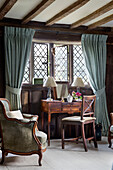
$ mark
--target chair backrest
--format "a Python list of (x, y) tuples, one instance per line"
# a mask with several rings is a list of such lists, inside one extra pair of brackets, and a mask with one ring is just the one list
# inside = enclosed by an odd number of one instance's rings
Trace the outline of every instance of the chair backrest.
[(3, 138), (5, 137), (3, 137), (5, 133), (5, 130), (7, 125), (7, 121), (8, 117), (7, 118), (6, 112), (10, 111), (10, 105), (8, 100), (4, 98), (0, 98), (0, 136), (2, 139), (2, 147), (4, 145), (3, 142)]
[(96, 95), (87, 95), (89, 96), (84, 95), (82, 101), (81, 117), (82, 120), (84, 116), (92, 116), (93, 117), (94, 116), (95, 108)]
[(5, 120), (7, 117), (6, 112), (9, 111), (10, 111), (10, 104), (8, 100), (4, 98), (0, 98), (0, 121), (3, 120)]

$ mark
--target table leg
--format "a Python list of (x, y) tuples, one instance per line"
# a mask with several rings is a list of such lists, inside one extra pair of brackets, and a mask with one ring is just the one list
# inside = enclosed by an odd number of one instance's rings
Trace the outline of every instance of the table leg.
[(50, 146), (50, 127), (51, 119), (51, 115), (52, 114), (48, 113), (48, 146)]

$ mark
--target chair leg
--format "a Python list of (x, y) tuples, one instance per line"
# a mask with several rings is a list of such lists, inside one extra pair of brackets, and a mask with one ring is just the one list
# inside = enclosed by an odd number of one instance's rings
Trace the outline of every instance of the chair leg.
[(85, 133), (84, 127), (84, 123), (83, 122), (81, 128), (83, 141), (85, 151), (87, 152), (88, 151), (86, 142)]
[(112, 145), (110, 136), (108, 136), (108, 138), (109, 148), (111, 148), (111, 144)]
[(93, 122), (93, 128), (94, 140), (94, 144), (95, 148), (98, 148), (96, 139), (95, 128), (95, 122)]
[(39, 166), (42, 166), (41, 162), (42, 158), (42, 151), (40, 149), (39, 156), (39, 161), (38, 159)]
[(0, 163), (1, 164), (3, 164), (5, 159), (5, 153), (3, 149), (2, 151), (2, 159)]
[(109, 148), (111, 148), (112, 142), (111, 144), (111, 139), (110, 130), (109, 128), (108, 134), (108, 138)]
[(61, 128), (61, 132), (62, 142), (62, 149), (64, 149), (64, 125), (62, 124)]

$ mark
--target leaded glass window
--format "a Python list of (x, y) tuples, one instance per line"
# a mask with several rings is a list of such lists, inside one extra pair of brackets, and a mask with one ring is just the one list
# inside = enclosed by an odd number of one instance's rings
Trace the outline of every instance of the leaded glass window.
[(34, 49), (33, 47), (34, 51), (34, 77), (39, 78), (43, 78), (43, 81), (45, 81), (48, 75), (48, 45), (46, 44), (42, 44), (34, 43)]
[[(48, 49), (49, 44), (43, 43), (39, 43), (33, 42), (32, 54), (26, 65), (23, 81), (25, 83), (31, 83), (30, 80), (32, 81), (33, 77), (38, 78), (43, 78), (43, 82), (45, 81), (48, 75), (48, 71), (49, 73), (51, 68), (51, 65), (47, 65), (49, 64)], [(65, 45), (58, 45), (54, 44), (55, 49), (54, 60), (53, 59), (54, 67), (54, 77), (56, 81), (68, 81), (69, 79), (68, 74), (70, 69), (69, 68), (69, 60), (71, 56), (69, 56), (68, 51), (70, 47), (71, 46)], [(70, 65), (71, 68), (72, 66), (73, 76), (73, 80), (75, 76), (76, 77), (81, 77), (84, 83), (87, 84), (88, 82), (87, 76), (85, 72), (85, 69), (83, 57), (81, 45), (73, 45), (73, 65)]]
[(82, 47), (81, 45), (73, 45), (73, 77), (81, 77), (84, 83), (84, 84), (88, 84), (88, 81), (87, 76), (85, 71), (85, 67), (83, 58)]
[(65, 46), (56, 46), (55, 49), (55, 56), (54, 60), (55, 58), (54, 63), (55, 65), (54, 66), (55, 80), (58, 81), (67, 81), (68, 77), (68, 58), (67, 60), (68, 56), (68, 48), (65, 44)]

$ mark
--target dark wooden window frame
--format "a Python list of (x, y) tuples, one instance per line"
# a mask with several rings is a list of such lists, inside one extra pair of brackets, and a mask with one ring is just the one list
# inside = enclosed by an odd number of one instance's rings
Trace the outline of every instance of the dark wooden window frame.
[[(67, 70), (66, 68), (67, 72), (67, 79), (65, 80), (55, 80), (58, 81), (69, 81), (69, 72), (68, 74), (69, 70), (69, 62), (68, 64), (69, 58), (68, 47), (70, 46), (66, 45), (62, 44), (64, 45), (61, 45), (57, 47), (54, 48), (61, 48), (65, 47), (68, 48), (64, 50), (66, 50), (66, 55), (67, 59), (66, 64), (67, 62)], [(55, 68), (54, 69), (54, 79), (55, 77)], [(54, 67), (55, 67), (55, 63), (54, 62)], [(62, 50), (61, 50), (62, 52), (64, 51)], [(62, 56), (61, 55), (61, 57), (62, 57)], [(55, 60), (55, 59), (54, 58), (54, 60)], [(56, 65), (57, 65), (57, 64), (56, 63)]]
[[(34, 41), (33, 43), (32, 41), (31, 53), (29, 59), (29, 68), (30, 66), (29, 71), (30, 69), (29, 74), (29, 83), (26, 84), (32, 84), (32, 83), (34, 76), (34, 43), (39, 44), (45, 44), (45, 45), (48, 43), (39, 43)], [(48, 75), (48, 56), (49, 58), (48, 51), (48, 47), (47, 50), (47, 77)], [(23, 83), (24, 85), (24, 82)]]
[[(69, 83), (70, 84), (72, 83), (74, 78), (73, 75), (73, 45), (66, 45), (68, 46), (67, 59), (68, 60), (67, 63), (68, 61), (67, 68), (68, 66), (67, 71), (67, 75)], [(49, 71), (49, 75), (54, 77), (55, 76), (54, 63), (54, 54), (53, 50), (54, 48), (54, 44), (52, 43), (48, 43), (48, 62), (49, 61), (47, 65), (47, 68), (49, 65), (50, 70)], [(34, 69), (33, 71), (34, 67), (34, 60), (33, 62), (34, 58), (33, 60), (34, 53), (34, 49), (32, 48), (34, 48), (33, 44), (35, 43), (40, 44), (47, 44), (47, 43), (43, 43), (35, 42), (35, 40), (32, 44), (30, 59), (30, 79), (29, 77), (30, 82), (28, 83), (32, 84), (32, 80), (34, 76)], [(48, 70), (48, 68), (46, 69)]]

